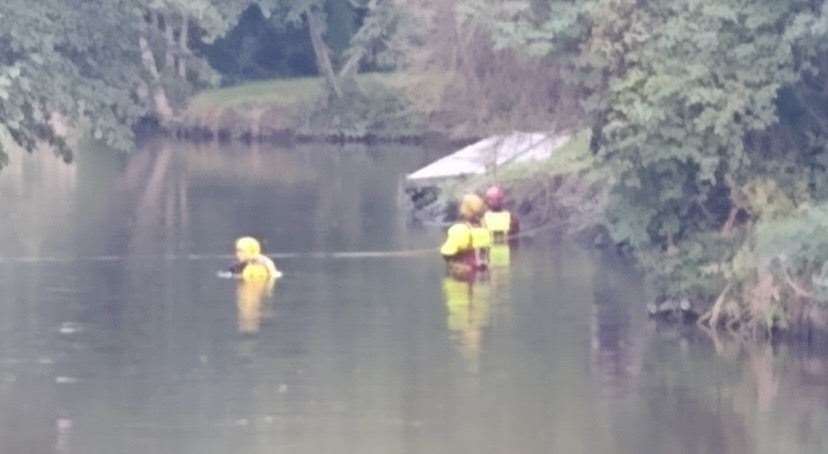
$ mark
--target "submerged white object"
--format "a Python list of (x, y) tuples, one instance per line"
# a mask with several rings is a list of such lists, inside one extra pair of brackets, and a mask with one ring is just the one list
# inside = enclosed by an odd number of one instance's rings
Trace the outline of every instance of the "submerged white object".
[(556, 149), (569, 142), (571, 135), (563, 134), (515, 132), (507, 135), (497, 135), (481, 140), (430, 164), (407, 176), (410, 181), (460, 177), (474, 175), (481, 175), (510, 164), (541, 160), (549, 158)]

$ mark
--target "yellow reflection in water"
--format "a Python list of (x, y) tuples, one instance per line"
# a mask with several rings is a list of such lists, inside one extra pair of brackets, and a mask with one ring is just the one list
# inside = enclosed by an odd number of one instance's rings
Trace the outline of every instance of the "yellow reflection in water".
[(238, 327), (239, 332), (247, 334), (253, 334), (258, 332), (261, 325), (262, 319), (273, 314), (268, 314), (269, 302), (275, 288), (276, 279), (263, 279), (259, 280), (239, 280), (237, 290), (237, 305)]
[(454, 337), (461, 353), (468, 362), (473, 372), (478, 370), (482, 338), (484, 329), (490, 325), (491, 317), (491, 290), (488, 282), (476, 281), (472, 278), (463, 279), (458, 277), (448, 276), (443, 280), (443, 290), (447, 312), (447, 325)]
[(497, 268), (505, 268), (511, 265), (511, 249), (509, 244), (495, 243), (490, 247), (490, 267), (494, 269)]

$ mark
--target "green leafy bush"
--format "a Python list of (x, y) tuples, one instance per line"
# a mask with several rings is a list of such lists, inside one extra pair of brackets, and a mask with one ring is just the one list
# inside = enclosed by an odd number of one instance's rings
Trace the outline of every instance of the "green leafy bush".
[(366, 81), (358, 86), (354, 84), (346, 87), (341, 98), (325, 95), (309, 106), (300, 114), (304, 132), (316, 136), (327, 136), (347, 140), (370, 138), (391, 139), (402, 139), (419, 135), (424, 131), (424, 119), (403, 93), (382, 83), (373, 81)]

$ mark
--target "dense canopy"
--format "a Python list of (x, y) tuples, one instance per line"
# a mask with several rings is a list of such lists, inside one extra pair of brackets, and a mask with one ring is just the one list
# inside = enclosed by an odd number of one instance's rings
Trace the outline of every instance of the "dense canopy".
[[(826, 64), (826, 5), (823, 1), (787, 0), (710, 0), (676, 1), (594, 0), (580, 2), (538, 1), (490, 2), (474, 11), (485, 15), (494, 43), (566, 64), (570, 83), (576, 87), (585, 110), (584, 124), (592, 129), (592, 149), (609, 170), (614, 184), (605, 221), (614, 238), (634, 251), (663, 295), (716, 301), (712, 322), (782, 327), (803, 314), (796, 301), (824, 301), (826, 245), (811, 235), (825, 231), (826, 161), (828, 142), (825, 129), (828, 76)], [(744, 306), (730, 305), (729, 300), (742, 301)]]
[[(39, 142), (50, 143), (67, 160), (72, 155), (60, 133), (68, 126), (87, 126), (94, 137), (117, 149), (127, 149), (132, 143), (132, 126), (139, 117), (150, 112), (162, 115), (170, 108), (164, 85), (177, 78), (192, 84), (200, 79), (186, 63), (198, 59), (189, 51), (194, 32), (198, 33), (196, 39), (209, 41), (225, 31), (247, 2), (242, 0), (200, 0), (196, 1), (156, 0), (141, 3), (127, 0), (47, 0), (34, 2), (11, 0), (0, 3), (0, 121), (16, 143), (30, 150)], [(6, 158), (0, 149), (0, 158)]]

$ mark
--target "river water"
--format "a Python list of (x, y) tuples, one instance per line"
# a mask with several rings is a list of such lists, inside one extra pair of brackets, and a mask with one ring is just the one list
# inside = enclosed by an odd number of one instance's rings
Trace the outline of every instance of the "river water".
[[(83, 149), (71, 167), (45, 153), (14, 157), (0, 175), (0, 258), (0, 453), (543, 453), (600, 453), (763, 453), (828, 451), (828, 356), (818, 348), (757, 345), (652, 325), (643, 314), (644, 296), (639, 277), (625, 260), (564, 241), (539, 238), (523, 241), (489, 277), (471, 286), (446, 279), (437, 249), (441, 231), (409, 225), (400, 202), (401, 177), (434, 157), (419, 148), (392, 146), (359, 147), (303, 146), (289, 148), (193, 145), (159, 141), (125, 158)], [(248, 288), (215, 273), (229, 264), (234, 238), (247, 234), (260, 237), (285, 274), (273, 289)], [(362, 251), (412, 251), (404, 254), (323, 254)]]

